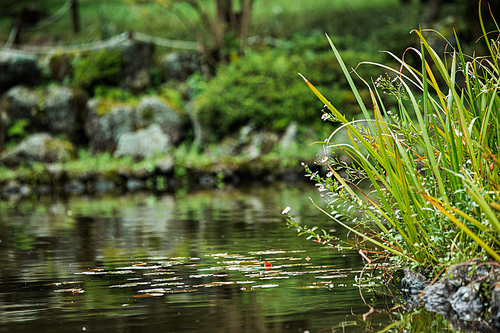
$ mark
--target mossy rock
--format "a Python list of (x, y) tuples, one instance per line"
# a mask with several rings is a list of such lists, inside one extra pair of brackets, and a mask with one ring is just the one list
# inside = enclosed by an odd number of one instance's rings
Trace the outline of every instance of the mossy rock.
[(73, 83), (78, 86), (89, 89), (99, 84), (108, 84), (112, 85), (118, 83), (118, 76), (125, 63), (125, 58), (122, 52), (117, 49), (104, 49), (90, 53), (85, 56), (77, 58), (73, 61), (74, 70)]
[(55, 138), (47, 133), (38, 133), (32, 135), (10, 150), (5, 153), (0, 159), (1, 162), (8, 166), (17, 166), (21, 164), (30, 164), (36, 162), (50, 163), (68, 161), (74, 156), (74, 149), (73, 144), (67, 141)]

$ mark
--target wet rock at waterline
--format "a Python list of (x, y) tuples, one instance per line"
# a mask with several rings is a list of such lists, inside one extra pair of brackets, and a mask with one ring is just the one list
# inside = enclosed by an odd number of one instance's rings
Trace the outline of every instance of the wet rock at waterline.
[(403, 299), (405, 300), (407, 309), (412, 310), (422, 305), (421, 299), (421, 295), (422, 291), (428, 284), (428, 279), (424, 276), (422, 274), (416, 273), (410, 270), (406, 269), (404, 271), (404, 276), (401, 282), (401, 287)]
[(442, 314), (450, 322), (452, 329), (477, 332), (500, 332), (500, 289), (495, 286), (500, 279), (498, 267), (474, 260), (469, 262), (451, 266), (442, 280), (432, 284), (423, 276), (410, 271), (405, 271), (405, 276), (402, 281), (403, 296), (408, 308), (413, 309), (422, 306), (430, 311)]
[(36, 83), (40, 76), (40, 70), (37, 63), (37, 57), (9, 51), (0, 51), (0, 93), (5, 91), (18, 84), (28, 84), (30, 85)]
[(50, 163), (69, 160), (74, 152), (74, 147), (70, 142), (52, 137), (49, 133), (38, 133), (32, 135), (13, 148), (9, 150), (0, 157), (0, 162), (8, 166), (16, 166), (22, 163), (40, 162), (45, 163)]

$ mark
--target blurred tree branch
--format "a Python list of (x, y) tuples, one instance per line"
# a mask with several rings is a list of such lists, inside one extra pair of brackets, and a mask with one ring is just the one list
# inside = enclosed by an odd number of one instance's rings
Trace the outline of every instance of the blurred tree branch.
[[(211, 68), (215, 68), (219, 62), (225, 62), (244, 53), (250, 25), (251, 16), (254, 0), (212, 0), (208, 1), (200, 0), (154, 0), (158, 3), (161, 4), (174, 13), (191, 33), (195, 36), (200, 48), (199, 51), (204, 56), (207, 63)], [(181, 6), (182, 4), (186, 5), (196, 12), (198, 24), (193, 21), (191, 17), (187, 17)], [(213, 7), (206, 7), (206, 3), (213, 3)], [(201, 26), (202, 31), (198, 30)]]

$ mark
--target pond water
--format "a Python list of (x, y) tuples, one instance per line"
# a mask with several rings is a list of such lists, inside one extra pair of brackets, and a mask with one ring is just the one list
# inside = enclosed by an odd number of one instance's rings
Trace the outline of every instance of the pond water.
[(396, 304), (389, 291), (378, 285), (362, 288), (363, 299), (356, 282), (363, 265), (361, 257), (354, 251), (327, 248), (298, 236), (296, 231), (287, 228), (281, 210), (288, 205), (303, 224), (319, 225), (345, 239), (345, 230), (337, 227), (310, 204), (308, 196), (319, 199), (315, 190), (309, 186), (288, 187), (282, 184), (234, 189), (214, 190), (183, 194), (167, 194), (135, 193), (86, 197), (44, 197), (27, 202), (0, 202), (0, 332), (331, 332), (364, 332), (381, 330), (395, 319), (394, 311), (386, 311)]

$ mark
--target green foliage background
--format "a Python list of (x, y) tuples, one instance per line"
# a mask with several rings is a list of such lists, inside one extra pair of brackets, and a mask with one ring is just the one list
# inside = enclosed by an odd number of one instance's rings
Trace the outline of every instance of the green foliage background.
[[(212, 128), (211, 139), (216, 140), (246, 124), (250, 124), (255, 127), (275, 131), (282, 131), (293, 121), (303, 126), (317, 127), (320, 122), (322, 104), (310, 93), (297, 72), (303, 73), (324, 91), (328, 91), (332, 102), (340, 106), (347, 117), (354, 118), (359, 112), (355, 98), (345, 81), (338, 63), (327, 48), (326, 38), (321, 34), (315, 34), (307, 38), (297, 36), (290, 42), (279, 49), (269, 49), (249, 52), (246, 56), (219, 68), (215, 77), (205, 85), (194, 104), (194, 114), (205, 127)], [(383, 55), (379, 53), (371, 53), (345, 49), (344, 57), (347, 64), (354, 69), (362, 59), (382, 59)], [(369, 66), (361, 66), (356, 71), (365, 78), (377, 78), (381, 69)], [(363, 97), (368, 97), (368, 92), (362, 90)]]

